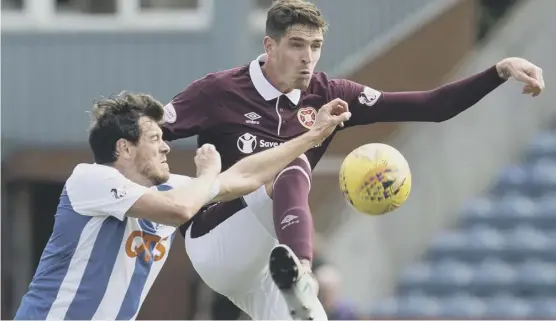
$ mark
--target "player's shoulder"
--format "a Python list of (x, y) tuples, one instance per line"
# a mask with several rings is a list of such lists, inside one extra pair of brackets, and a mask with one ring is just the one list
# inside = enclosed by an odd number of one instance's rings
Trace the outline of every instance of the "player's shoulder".
[(68, 179), (68, 182), (82, 181), (91, 181), (104, 179), (109, 178), (117, 178), (123, 176), (118, 170), (112, 167), (104, 165), (96, 164), (85, 163), (81, 163), (76, 166)]
[(323, 72), (318, 72), (314, 74), (307, 92), (310, 95), (316, 95), (321, 97), (325, 97), (329, 100), (336, 98), (341, 98), (345, 100), (351, 100), (359, 97), (359, 102), (367, 104), (367, 100), (376, 101), (381, 94), (381, 92), (375, 89), (369, 87), (348, 79), (338, 78), (332, 78)]
[(109, 166), (97, 164), (81, 163), (76, 166), (66, 182), (66, 189), (69, 193), (78, 190), (90, 190), (97, 187), (105, 182), (113, 183), (126, 181), (125, 177), (116, 169)]
[(309, 88), (314, 91), (326, 91), (333, 90), (337, 87), (351, 86), (357, 84), (347, 79), (337, 78), (333, 78), (324, 72), (314, 72)]
[(328, 84), (330, 79), (327, 73), (325, 72), (314, 72), (314, 73), (311, 80), (310, 86), (312, 86), (316, 88), (325, 87), (323, 88), (328, 87)]
[(242, 66), (230, 69), (216, 72), (209, 73), (202, 77), (194, 81), (189, 85), (182, 90), (182, 92), (189, 90), (193, 90), (204, 93), (209, 95), (217, 93), (218, 91), (225, 90), (236, 84), (238, 80), (244, 78), (248, 79), (248, 70), (247, 66)]

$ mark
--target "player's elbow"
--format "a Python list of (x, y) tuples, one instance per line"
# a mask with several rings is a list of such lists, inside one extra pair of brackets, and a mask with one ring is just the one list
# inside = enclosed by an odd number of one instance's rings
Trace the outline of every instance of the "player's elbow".
[(168, 211), (166, 217), (167, 225), (178, 227), (190, 220), (194, 216), (196, 212), (192, 207), (186, 205), (180, 204), (172, 204), (172, 210)]
[(195, 202), (195, 200), (183, 199), (178, 200), (170, 197), (167, 201), (168, 206), (166, 207), (168, 210), (166, 216), (170, 222), (172, 226), (179, 226), (185, 223), (191, 219), (200, 209), (198, 203), (200, 202)]
[(176, 210), (175, 217), (177, 222), (177, 226), (181, 225), (187, 222), (196, 215), (196, 214), (200, 209), (197, 203), (191, 202), (191, 204), (185, 203), (187, 204), (182, 204), (178, 205), (177, 212)]
[(449, 110), (443, 110), (440, 112), (436, 113), (436, 115), (437, 116), (433, 117), (433, 122), (439, 123), (450, 120), (461, 113), (461, 111)]
[(191, 219), (196, 212), (193, 202), (182, 201), (181, 199), (177, 199), (168, 192), (154, 192), (146, 193), (138, 200), (133, 205), (126, 213), (127, 216), (143, 219), (171, 226), (179, 226)]

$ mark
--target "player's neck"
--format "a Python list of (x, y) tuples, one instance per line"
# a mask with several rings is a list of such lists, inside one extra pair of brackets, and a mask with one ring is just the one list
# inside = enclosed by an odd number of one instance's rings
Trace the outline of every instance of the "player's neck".
[(277, 90), (285, 94), (286, 94), (293, 90), (294, 89), (288, 86), (288, 85), (281, 81), (276, 70), (272, 64), (268, 62), (266, 62), (261, 68), (262, 72), (264, 76), (270, 84), (274, 86)]

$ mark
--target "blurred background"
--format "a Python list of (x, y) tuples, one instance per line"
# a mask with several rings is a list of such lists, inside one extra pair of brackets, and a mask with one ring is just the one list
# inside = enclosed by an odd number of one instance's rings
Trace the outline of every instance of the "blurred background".
[[(460, 116), (441, 124), (381, 124), (341, 132), (315, 171), (311, 202), (316, 224), (318, 244), (315, 271), (321, 285), (321, 298), (332, 319), (406, 318), (556, 318), (556, 127), (554, 123), (556, 94), (551, 89), (551, 77), (556, 71), (554, 34), (556, 2), (549, 0), (314, 0), (331, 24), (319, 68), (333, 77), (343, 77), (383, 90), (423, 90), (484, 70), (506, 56), (522, 56), (543, 67), (548, 90), (536, 99), (521, 95), (521, 87), (514, 82), (507, 83)], [(272, 0), (2, 0), (1, 30), (2, 240), (2, 319), (12, 318), (27, 287), (53, 226), (53, 219), (62, 185), (78, 162), (92, 162), (87, 143), (88, 113), (94, 99), (124, 90), (149, 92), (165, 103), (192, 81), (208, 73), (248, 63), (262, 52), (265, 12)], [(406, 205), (392, 214), (370, 218), (354, 212), (345, 205), (338, 188), (338, 170), (344, 156), (355, 147), (368, 142), (385, 142), (399, 149), (407, 158), (413, 171), (413, 191)], [(208, 290), (191, 267), (179, 237), (138, 318), (143, 319), (235, 319), (244, 317), (232, 304)], [(169, 160), (174, 172), (193, 175), (194, 139), (175, 143)]]

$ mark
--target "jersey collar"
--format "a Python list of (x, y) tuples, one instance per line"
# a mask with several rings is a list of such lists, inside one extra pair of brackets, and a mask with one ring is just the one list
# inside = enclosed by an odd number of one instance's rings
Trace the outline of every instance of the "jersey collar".
[[(266, 62), (267, 58), (267, 54), (262, 54), (250, 63), (249, 70), (250, 77), (255, 87), (258, 92), (264, 99), (268, 101), (277, 98), (283, 94), (278, 90), (267, 80), (262, 71), (261, 67), (260, 62)], [(295, 105), (299, 103), (301, 92), (299, 89), (295, 89), (284, 95), (286, 95), (291, 102)]]

